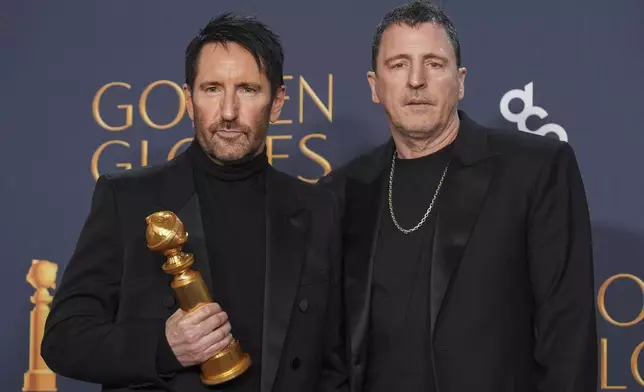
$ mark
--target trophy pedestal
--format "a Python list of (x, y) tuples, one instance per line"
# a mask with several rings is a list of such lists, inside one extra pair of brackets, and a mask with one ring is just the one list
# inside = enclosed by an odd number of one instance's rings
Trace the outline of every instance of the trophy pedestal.
[(44, 369), (42, 370), (30, 370), (24, 374), (24, 384), (23, 391), (36, 392), (36, 391), (49, 392), (57, 392), (56, 383), (56, 375), (50, 371), (52, 370)]
[(250, 356), (242, 351), (238, 341), (234, 340), (230, 345), (218, 353), (201, 365), (202, 372), (201, 379), (203, 384), (210, 385), (216, 385), (224, 383), (242, 374), (247, 370), (251, 363)]

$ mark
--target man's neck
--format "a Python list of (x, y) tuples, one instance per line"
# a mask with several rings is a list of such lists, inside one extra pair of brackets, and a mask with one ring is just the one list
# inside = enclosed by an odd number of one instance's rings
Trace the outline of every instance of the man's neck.
[(454, 141), (457, 136), (460, 122), (457, 114), (455, 113), (443, 129), (432, 133), (425, 139), (412, 138), (405, 136), (399, 132), (392, 132), (392, 137), (396, 147), (398, 157), (404, 159), (411, 159), (423, 157), (434, 153), (444, 148)]

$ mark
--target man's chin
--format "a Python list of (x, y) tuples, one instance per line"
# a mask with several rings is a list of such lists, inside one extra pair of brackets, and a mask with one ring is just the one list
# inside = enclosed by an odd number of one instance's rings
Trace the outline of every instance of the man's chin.
[(250, 149), (239, 151), (241, 150), (232, 151), (219, 151), (215, 150), (214, 154), (211, 154), (211, 158), (214, 158), (218, 162), (225, 165), (232, 164), (241, 163), (251, 159), (255, 156), (257, 151)]
[(434, 133), (435, 124), (406, 124), (399, 128), (400, 133), (407, 137), (414, 139), (424, 139), (428, 137)]

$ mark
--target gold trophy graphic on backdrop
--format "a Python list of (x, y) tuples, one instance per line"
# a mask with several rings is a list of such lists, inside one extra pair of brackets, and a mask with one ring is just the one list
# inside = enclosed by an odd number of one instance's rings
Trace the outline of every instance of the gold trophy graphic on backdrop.
[(41, 344), (44, 333), (46, 319), (50, 311), (49, 305), (51, 304), (53, 298), (48, 291), (48, 289), (55, 289), (56, 284), (57, 264), (44, 260), (38, 260), (34, 259), (26, 277), (27, 282), (33, 286), (36, 290), (33, 296), (31, 296), (31, 302), (35, 305), (31, 312), (30, 321), (29, 370), (24, 374), (23, 392), (42, 391), (53, 392), (57, 391), (56, 384), (56, 374), (49, 369), (41, 355)]
[[(188, 235), (181, 220), (173, 213), (169, 211), (159, 211), (145, 218), (147, 223), (146, 238), (148, 248), (165, 255), (167, 260), (162, 266), (163, 271), (174, 276), (171, 285), (177, 296), (179, 304), (183, 311), (188, 312), (193, 311), (202, 305), (213, 301), (207, 287), (198, 271), (191, 269), (195, 259), (192, 254), (183, 252), (182, 247), (188, 239)], [(214, 385), (226, 382), (244, 373), (249, 367), (251, 363), (250, 356), (242, 351), (240, 344), (236, 339), (231, 344), (213, 356), (201, 365), (201, 381), (207, 385)]]

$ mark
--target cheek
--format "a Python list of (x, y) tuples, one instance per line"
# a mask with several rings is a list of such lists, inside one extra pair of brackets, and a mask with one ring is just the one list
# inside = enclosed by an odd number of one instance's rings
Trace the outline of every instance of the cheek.
[(252, 103), (254, 104), (243, 105), (240, 107), (239, 118), (240, 122), (250, 127), (254, 130), (258, 130), (256, 129), (267, 121), (270, 114), (271, 106), (263, 103)]
[(451, 101), (458, 96), (458, 92), (460, 88), (460, 85), (458, 79), (455, 79), (451, 76), (442, 76), (433, 79), (432, 87), (438, 97), (440, 97), (442, 101)]
[(380, 99), (382, 103), (388, 106), (398, 106), (401, 100), (404, 95), (404, 92), (402, 88), (397, 87), (397, 85), (393, 83), (388, 84), (380, 86), (380, 89), (377, 90)]
[(214, 99), (203, 99), (198, 102), (194, 102), (195, 116), (197, 121), (204, 123), (211, 123), (217, 120), (220, 112), (218, 102)]

